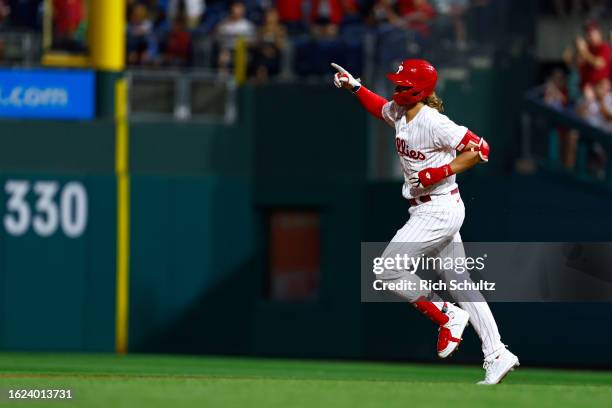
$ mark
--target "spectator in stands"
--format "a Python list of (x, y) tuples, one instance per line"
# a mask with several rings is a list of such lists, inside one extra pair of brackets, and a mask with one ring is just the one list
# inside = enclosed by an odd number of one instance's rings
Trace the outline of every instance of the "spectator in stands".
[(137, 65), (151, 62), (154, 57), (155, 40), (152, 33), (153, 25), (148, 13), (148, 10), (144, 4), (140, 3), (135, 3), (131, 9), (129, 19), (127, 32), (127, 42), (128, 64), (133, 65)]
[(467, 0), (434, 0), (433, 4), (439, 17), (438, 20), (440, 25), (443, 30), (448, 26), (452, 26), (454, 34), (454, 40), (458, 49), (463, 50), (467, 48), (467, 33), (465, 21), (465, 15), (469, 5)]
[(311, 0), (311, 8), (310, 19), (312, 32), (315, 37), (326, 38), (333, 38), (337, 36), (339, 24), (342, 22), (343, 16), (343, 10), (341, 0)]
[(581, 85), (580, 68), (578, 61), (578, 56), (570, 47), (563, 52), (563, 60), (568, 70), (567, 79), (566, 81), (567, 85), (568, 105), (574, 107), (578, 101), (582, 98), (583, 92)]
[(341, 21), (342, 26), (355, 25), (361, 25), (364, 23), (360, 8), (360, 4), (358, 0), (341, 0), (341, 4), (343, 13), (342, 22)]
[(585, 27), (585, 37), (577, 37), (575, 44), (575, 50), (579, 67), (581, 79), (581, 87), (583, 88), (588, 85), (594, 85), (603, 79), (610, 78), (611, 71), (610, 68), (610, 47), (604, 40), (603, 36), (598, 24), (594, 22), (590, 22)]
[(11, 9), (7, 0), (0, 0), (0, 27), (1, 27), (8, 23), (9, 18)]
[(279, 15), (279, 20), (285, 25), (290, 35), (299, 34), (305, 32), (305, 28), (303, 12), (303, 8), (304, 0), (275, 0), (275, 6)]
[[(7, 0), (0, 0), (0, 30), (4, 26), (8, 24), (10, 15), (10, 7)], [(0, 61), (4, 61), (5, 46), (4, 38), (0, 38)]]
[(178, 14), (174, 19), (171, 29), (167, 35), (162, 46), (163, 52), (163, 62), (165, 65), (178, 66), (186, 66), (190, 63), (192, 54), (192, 40), (190, 32), (187, 29), (186, 16), (182, 14)]
[(126, 0), (126, 5), (125, 3), (126, 9), (126, 14), (128, 23), (129, 22), (129, 18), (131, 15), (133, 8), (137, 2), (137, 0)]
[(376, 0), (370, 12), (369, 21), (374, 27), (376, 35), (376, 63), (383, 69), (387, 70), (397, 65), (397, 61), (400, 61), (406, 57), (407, 53), (407, 45), (411, 39), (405, 27), (405, 23), (398, 13), (393, 0)]
[[(612, 93), (610, 89), (610, 80), (606, 78), (601, 80), (593, 86), (588, 84), (585, 88), (584, 99), (578, 108), (578, 113), (588, 122), (592, 125), (612, 134)], [(590, 147), (588, 162), (588, 166), (591, 173), (596, 177), (600, 179), (604, 179), (606, 175), (606, 170), (608, 158), (607, 152), (600, 143), (595, 142)]]
[(395, 25), (400, 26), (402, 25), (402, 21), (394, 6), (393, 0), (376, 0), (372, 8), (371, 12), (370, 19), (373, 24), (377, 26), (386, 25)]
[(423, 37), (429, 37), (431, 33), (431, 24), (436, 14), (435, 10), (428, 0), (398, 0), (398, 8), (399, 14), (410, 29), (416, 32)]
[(254, 66), (255, 76), (258, 81), (265, 81), (268, 77), (277, 75), (280, 71), (281, 65), (281, 57), (282, 51), (286, 46), (287, 33), (285, 28), (280, 24), (277, 9), (271, 8), (265, 11), (264, 24), (258, 29), (257, 44), (255, 50)]
[[(8, 22), (8, 18), (10, 15), (10, 8), (5, 0), (0, 0), (0, 29), (5, 26)], [(5, 44), (4, 39), (0, 37), (0, 62), (3, 62), (5, 57)]]
[(612, 93), (610, 87), (610, 80), (606, 78), (601, 80), (593, 86), (589, 84), (585, 87), (584, 98), (580, 104), (578, 110), (579, 114), (588, 122), (594, 126), (598, 127), (612, 133)]
[(194, 29), (200, 23), (206, 7), (205, 0), (168, 0), (168, 17), (170, 21), (174, 21), (179, 14), (184, 13), (186, 20), (187, 29)]
[(85, 5), (83, 0), (53, 0), (53, 48), (60, 49), (67, 51), (81, 52), (85, 50), (86, 46), (87, 22)]
[[(559, 68), (554, 70), (552, 74), (546, 82), (544, 86), (544, 100), (546, 104), (556, 109), (561, 110), (566, 109), (569, 103), (568, 92), (567, 77), (565, 72)], [(562, 162), (566, 169), (572, 170), (575, 166), (577, 147), (579, 136), (578, 132), (572, 129), (560, 126), (555, 129), (559, 140), (559, 151)]]
[[(8, 24), (10, 15), (10, 7), (7, 0), (0, 0), (0, 30), (4, 26)], [(5, 48), (5, 44), (4, 39), (0, 37), (0, 62), (4, 60)]]
[(568, 104), (568, 100), (567, 77), (561, 68), (554, 70), (552, 74), (545, 84), (544, 91), (544, 99), (545, 103), (554, 108), (560, 110), (564, 109)]
[(168, 16), (167, 10), (168, 6), (166, 2), (169, 0), (141, 0), (147, 8), (149, 16), (155, 30), (162, 28), (168, 28), (164, 27)]
[(226, 19), (221, 22), (217, 28), (216, 35), (219, 47), (218, 66), (225, 73), (232, 63), (232, 55), (238, 40), (243, 39), (248, 43), (252, 42), (255, 36), (255, 25), (245, 17), (246, 11), (245, 5), (241, 2), (236, 2), (231, 5), (230, 14)]

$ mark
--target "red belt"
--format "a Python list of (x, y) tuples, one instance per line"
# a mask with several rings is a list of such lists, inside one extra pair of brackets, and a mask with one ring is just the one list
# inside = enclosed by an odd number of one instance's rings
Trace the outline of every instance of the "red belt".
[[(426, 203), (432, 201), (432, 199), (431, 195), (425, 195), (410, 199), (409, 202), (411, 206), (417, 206), (420, 204)], [(456, 188), (449, 193), (453, 195), (460, 193), (459, 192), (459, 188)]]

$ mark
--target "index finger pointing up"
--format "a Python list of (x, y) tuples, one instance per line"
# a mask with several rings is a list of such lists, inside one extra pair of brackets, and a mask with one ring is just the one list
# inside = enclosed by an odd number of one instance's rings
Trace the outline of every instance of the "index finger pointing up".
[(331, 66), (337, 70), (339, 72), (343, 74), (348, 74), (348, 71), (343, 68), (337, 64), (335, 63), (331, 63)]

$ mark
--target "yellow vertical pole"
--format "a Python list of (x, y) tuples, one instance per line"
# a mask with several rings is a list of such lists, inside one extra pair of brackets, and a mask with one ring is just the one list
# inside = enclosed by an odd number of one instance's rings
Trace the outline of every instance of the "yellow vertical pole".
[[(120, 79), (115, 82), (114, 88), (115, 116), (115, 168), (117, 192), (116, 273), (115, 331), (115, 349), (117, 353), (128, 353), (129, 291), (130, 235), (130, 188), (129, 165), (129, 131), (127, 106), (128, 94), (126, 79)], [(121, 72), (125, 66), (125, 54), (126, 0), (90, 0), (88, 12), (88, 37), (89, 59), (90, 66), (98, 71), (98, 75), (104, 78), (108, 75), (100, 71)]]
[(247, 73), (247, 46), (245, 38), (239, 38), (236, 43), (234, 54), (234, 75), (235, 81), (237, 85), (242, 85), (246, 81)]
[(90, 54), (90, 60), (93, 68), (111, 71), (122, 71), (125, 65), (125, 38), (126, 18), (125, 14), (126, 6), (126, 0), (91, 0), (89, 3), (89, 22), (88, 35)]
[(43, 7), (43, 34), (42, 38), (43, 52), (47, 52), (51, 47), (53, 39), (53, 4), (52, 0), (44, 0)]
[(130, 232), (130, 188), (129, 165), (129, 128), (127, 108), (127, 84), (125, 79), (119, 79), (115, 86), (115, 107), (116, 147), (115, 168), (117, 183), (117, 213), (116, 266), (116, 309), (115, 348), (117, 353), (126, 354), (128, 349), (129, 295)]

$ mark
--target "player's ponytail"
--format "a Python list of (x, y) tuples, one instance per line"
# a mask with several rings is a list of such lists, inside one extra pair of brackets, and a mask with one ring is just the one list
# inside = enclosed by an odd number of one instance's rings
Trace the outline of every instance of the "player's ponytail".
[(435, 92), (423, 100), (423, 103), (428, 106), (439, 111), (440, 113), (444, 112), (444, 104), (442, 99), (435, 93)]

